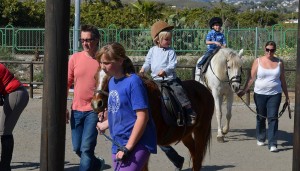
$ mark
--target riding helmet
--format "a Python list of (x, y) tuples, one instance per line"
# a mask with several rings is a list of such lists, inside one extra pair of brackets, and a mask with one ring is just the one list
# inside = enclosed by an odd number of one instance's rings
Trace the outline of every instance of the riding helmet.
[(154, 23), (151, 28), (151, 35), (152, 39), (156, 39), (154, 38), (162, 31), (168, 30), (172, 30), (174, 27), (175, 26), (171, 26), (166, 23), (167, 22), (162, 21), (158, 21)]
[(214, 17), (210, 19), (212, 20), (209, 21), (209, 23), (210, 28), (212, 28), (214, 24), (219, 23), (222, 28), (222, 25), (223, 23), (221, 18), (217, 17)]

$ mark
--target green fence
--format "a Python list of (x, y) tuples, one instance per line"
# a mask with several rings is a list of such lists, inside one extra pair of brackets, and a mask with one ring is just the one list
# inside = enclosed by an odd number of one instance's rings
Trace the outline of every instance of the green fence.
[[(244, 28), (234, 29), (225, 28), (224, 33), (227, 38), (228, 47), (238, 50), (243, 48), (246, 54), (252, 56), (256, 56), (262, 53), (265, 42), (269, 40), (274, 40), (278, 45), (277, 55), (285, 54), (284, 55), (296, 56), (297, 34), (297, 29), (286, 29), (280, 25), (275, 25), (269, 29), (261, 28)], [(0, 28), (0, 49), (7, 49), (15, 54), (32, 54), (37, 50), (43, 54), (44, 48), (44, 40), (45, 28), (17, 28), (9, 25), (3, 28)], [(150, 35), (150, 30), (146, 29), (118, 29), (113, 25), (107, 28), (103, 28), (99, 29), (100, 33), (100, 42), (99, 46), (101, 46), (108, 42), (115, 41), (122, 43), (127, 51), (129, 55), (145, 55), (149, 49), (153, 44)], [(200, 28), (198, 29), (174, 29), (173, 34), (172, 44), (178, 55), (200, 55), (204, 53), (206, 49), (205, 41), (205, 37), (209, 30)], [(81, 50), (81, 47), (73, 48), (73, 35), (79, 32), (79, 30), (70, 29), (69, 36), (70, 43), (69, 44), (71, 55), (75, 49)]]

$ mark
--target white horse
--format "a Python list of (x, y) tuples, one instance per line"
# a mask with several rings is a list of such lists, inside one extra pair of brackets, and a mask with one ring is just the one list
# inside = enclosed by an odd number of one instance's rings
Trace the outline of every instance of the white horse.
[[(217, 52), (211, 60), (206, 72), (200, 77), (200, 71), (196, 66), (195, 76), (195, 80), (203, 84), (210, 89), (214, 98), (216, 115), (218, 128), (217, 138), (218, 142), (224, 142), (224, 135), (228, 133), (231, 116), (231, 113), (233, 101), (233, 93), (238, 91), (241, 83), (241, 75), (242, 61), (241, 57), (243, 52), (243, 49), (240, 50), (239, 53), (229, 48), (222, 48)], [(227, 106), (226, 123), (223, 128), (221, 123), (222, 117), (222, 103), (225, 96), (227, 101)], [(197, 63), (202, 59), (200, 58)]]

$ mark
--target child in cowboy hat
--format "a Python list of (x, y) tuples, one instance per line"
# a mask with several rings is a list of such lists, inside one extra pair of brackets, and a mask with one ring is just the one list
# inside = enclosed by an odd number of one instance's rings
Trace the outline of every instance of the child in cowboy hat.
[(226, 39), (224, 35), (221, 31), (221, 28), (223, 23), (221, 18), (217, 17), (213, 17), (209, 22), (209, 24), (211, 31), (207, 34), (206, 39), (207, 50), (206, 52), (199, 63), (197, 65), (198, 68), (200, 69), (204, 63), (205, 63), (209, 56), (213, 55), (215, 50), (221, 48), (225, 48), (226, 46)]
[[(155, 45), (149, 50), (144, 63), (140, 71), (141, 74), (151, 69), (151, 74), (152, 78), (156, 81), (169, 80), (170, 86), (174, 91), (179, 101), (185, 110), (187, 117), (187, 125), (190, 126), (195, 124), (196, 114), (191, 108), (191, 104), (187, 96), (180, 83), (180, 79), (177, 76), (175, 71), (177, 62), (177, 57), (174, 49), (170, 47), (172, 38), (171, 30), (175, 27), (169, 25), (163, 21), (157, 21), (152, 25), (151, 30), (151, 36)], [(175, 166), (177, 170), (181, 170), (183, 166), (184, 162), (184, 157), (180, 156), (171, 146), (159, 146), (165, 153), (169, 159)]]
[(157, 21), (152, 25), (151, 30), (151, 36), (155, 45), (149, 50), (144, 63), (140, 71), (142, 74), (147, 71), (151, 69), (151, 75), (154, 80), (157, 81), (167, 80), (171, 83), (170, 87), (173, 89), (179, 101), (184, 109), (187, 116), (187, 125), (190, 126), (195, 123), (196, 113), (192, 110), (190, 101), (187, 96), (180, 83), (180, 81), (175, 72), (177, 61), (177, 57), (174, 49), (170, 47), (172, 38), (171, 30), (175, 27), (169, 25), (163, 21)]

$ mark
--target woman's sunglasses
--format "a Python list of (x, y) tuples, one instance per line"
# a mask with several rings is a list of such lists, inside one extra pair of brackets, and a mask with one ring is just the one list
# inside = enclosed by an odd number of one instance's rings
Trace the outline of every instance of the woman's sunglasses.
[(266, 50), (265, 48), (266, 52), (269, 52), (274, 53), (276, 49), (270, 49), (266, 48)]

